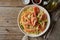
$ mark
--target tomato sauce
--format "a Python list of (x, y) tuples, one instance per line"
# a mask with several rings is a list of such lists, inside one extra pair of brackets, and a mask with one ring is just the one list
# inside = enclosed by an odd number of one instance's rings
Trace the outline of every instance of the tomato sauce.
[(39, 0), (33, 0), (35, 4), (36, 3), (39, 3), (41, 1)]

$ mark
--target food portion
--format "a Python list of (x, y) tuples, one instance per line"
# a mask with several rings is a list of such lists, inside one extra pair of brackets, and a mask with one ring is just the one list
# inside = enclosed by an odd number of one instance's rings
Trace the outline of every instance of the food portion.
[(38, 34), (44, 31), (46, 27), (47, 23), (48, 22), (46, 13), (43, 13), (45, 12), (36, 6), (30, 6), (32, 7), (28, 7), (26, 8), (22, 11), (20, 16), (19, 19), (20, 28), (26, 33), (31, 34)]

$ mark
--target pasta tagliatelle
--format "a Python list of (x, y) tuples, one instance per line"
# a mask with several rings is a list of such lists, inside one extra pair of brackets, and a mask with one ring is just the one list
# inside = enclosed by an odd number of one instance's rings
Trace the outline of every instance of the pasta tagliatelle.
[(31, 7), (29, 7), (24, 9), (21, 13), (19, 20), (19, 23), (22, 30), (27, 33), (32, 34), (38, 34), (44, 31), (46, 27), (48, 21), (47, 20), (47, 16), (44, 12), (44, 11), (39, 8), (35, 6)]

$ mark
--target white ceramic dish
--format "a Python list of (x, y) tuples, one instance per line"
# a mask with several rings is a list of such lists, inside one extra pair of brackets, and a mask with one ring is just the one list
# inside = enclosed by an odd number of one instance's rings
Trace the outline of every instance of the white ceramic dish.
[(43, 1), (41, 0), (40, 1), (39, 3), (35, 3), (34, 0), (32, 0), (32, 3), (35, 4), (39, 4)]
[[(17, 21), (19, 29), (26, 35), (32, 37), (37, 37), (42, 35), (48, 30), (50, 23), (50, 18), (49, 14), (47, 10), (41, 6), (35, 5), (29, 5), (27, 6), (23, 8), (22, 8), (18, 15)], [(48, 22), (46, 27), (44, 31), (38, 34), (39, 35), (28, 34), (24, 32), (23, 31), (20, 27), (19, 23), (19, 19), (20, 13), (26, 8), (31, 6), (36, 6), (40, 8), (40, 10), (43, 10), (47, 15)]]
[(23, 4), (27, 5), (28, 4), (30, 3), (30, 0), (22, 0)]

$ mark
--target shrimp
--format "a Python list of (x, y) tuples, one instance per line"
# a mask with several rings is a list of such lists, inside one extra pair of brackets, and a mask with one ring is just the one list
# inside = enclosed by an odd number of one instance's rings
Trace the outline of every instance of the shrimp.
[(36, 25), (38, 26), (38, 30), (44, 31), (45, 27), (46, 27), (45, 22), (42, 22), (42, 26), (41, 24)]
[(40, 11), (40, 9), (38, 7), (34, 6), (33, 9), (35, 14), (37, 15)]
[(42, 20), (46, 20), (47, 19), (47, 15), (46, 14), (42, 14), (40, 18)]
[(25, 22), (23, 23), (26, 25), (30, 25), (30, 20), (26, 17), (24, 17)]
[(34, 11), (33, 16), (36, 17), (36, 13)]
[(46, 27), (45, 22), (42, 22), (41, 30), (44, 31), (45, 27)]
[(37, 20), (37, 18), (32, 16), (31, 17), (31, 24), (34, 26), (36, 24)]

